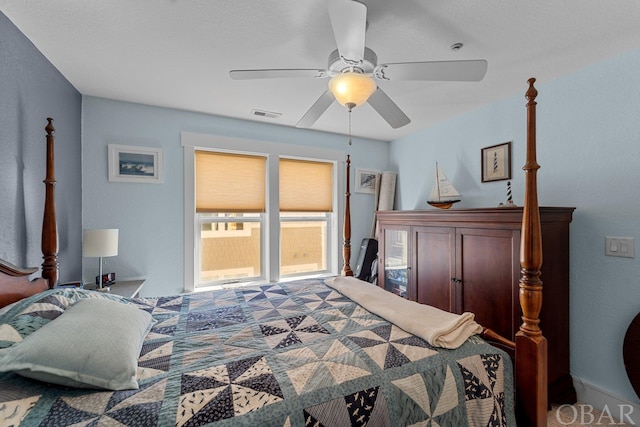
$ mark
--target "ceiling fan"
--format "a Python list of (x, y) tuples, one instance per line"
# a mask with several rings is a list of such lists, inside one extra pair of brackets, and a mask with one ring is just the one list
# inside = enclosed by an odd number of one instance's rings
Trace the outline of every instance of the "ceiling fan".
[(230, 71), (230, 77), (235, 80), (283, 78), (330, 78), (329, 87), (315, 102), (295, 126), (298, 127), (311, 127), (336, 99), (349, 110), (367, 101), (393, 129), (408, 125), (411, 120), (376, 83), (374, 79), (385, 80), (456, 81), (481, 81), (487, 70), (487, 60), (432, 61), (378, 64), (375, 52), (365, 46), (365, 35), (367, 24), (367, 9), (365, 4), (352, 0), (327, 0), (329, 15), (337, 47), (329, 56), (327, 69), (269, 69), (235, 70)]

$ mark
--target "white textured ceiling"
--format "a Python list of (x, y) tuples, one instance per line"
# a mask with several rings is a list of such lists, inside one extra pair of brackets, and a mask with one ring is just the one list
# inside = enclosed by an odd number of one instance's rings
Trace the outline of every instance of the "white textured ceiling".
[[(230, 80), (228, 72), (232, 69), (274, 68), (326, 68), (329, 53), (336, 48), (325, 0), (0, 0), (0, 9), (82, 94), (290, 126), (294, 126), (325, 89), (327, 81), (322, 79)], [(352, 134), (378, 140), (393, 140), (453, 116), (508, 96), (525, 92), (529, 76), (544, 82), (640, 46), (640, 1), (628, 0), (365, 0), (368, 10), (367, 46), (375, 51), (380, 63), (466, 59), (486, 59), (490, 65), (485, 79), (478, 83), (451, 83), (385, 81), (378, 83), (413, 122), (394, 131), (370, 106), (365, 104), (352, 111)], [(347, 111), (335, 102), (311, 129), (347, 134)], [(253, 109), (282, 113), (276, 120), (249, 115)], [(460, 51), (450, 51), (450, 46), (458, 41), (465, 45)]]

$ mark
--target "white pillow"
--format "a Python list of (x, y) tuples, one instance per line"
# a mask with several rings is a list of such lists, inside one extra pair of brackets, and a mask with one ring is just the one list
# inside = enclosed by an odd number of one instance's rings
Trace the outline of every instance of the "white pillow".
[(133, 306), (110, 300), (89, 298), (78, 301), (57, 318), (31, 334), (22, 341), (0, 351), (0, 372), (12, 371), (25, 377), (61, 385), (84, 388), (99, 388), (113, 390), (138, 389), (136, 377), (137, 363), (144, 339), (155, 322), (150, 314)]

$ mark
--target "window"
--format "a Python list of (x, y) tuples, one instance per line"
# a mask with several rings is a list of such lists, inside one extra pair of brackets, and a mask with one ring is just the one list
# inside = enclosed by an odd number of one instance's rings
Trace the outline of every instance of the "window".
[(327, 239), (330, 221), (333, 210), (333, 195), (334, 191), (333, 180), (333, 164), (329, 162), (311, 161), (287, 158), (279, 158), (279, 177), (280, 251), (280, 275), (284, 277), (304, 274), (319, 273), (327, 271), (327, 262), (328, 254)]
[(199, 226), (199, 234), (196, 240), (198, 250), (197, 255), (199, 262), (198, 285), (220, 282), (263, 279), (261, 254), (262, 226), (265, 211), (266, 177), (266, 157), (238, 154), (196, 150), (195, 155), (195, 204), (196, 216)]
[(185, 292), (233, 282), (277, 281), (284, 277), (337, 272), (340, 253), (338, 233), (342, 225), (342, 218), (337, 213), (343, 204), (337, 193), (338, 183), (344, 180), (342, 168), (336, 167), (344, 158), (344, 152), (302, 146), (242, 140), (183, 132), (181, 136), (185, 161)]

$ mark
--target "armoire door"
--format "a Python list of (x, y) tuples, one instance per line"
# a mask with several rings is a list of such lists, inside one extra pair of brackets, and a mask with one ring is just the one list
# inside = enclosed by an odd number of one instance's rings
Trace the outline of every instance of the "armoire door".
[(517, 326), (522, 321), (515, 314), (519, 313), (518, 282), (520, 275), (519, 258), (520, 230), (504, 229), (456, 228), (456, 280), (459, 285), (456, 290), (456, 312), (471, 312), (475, 314), (475, 318), (483, 327), (487, 327), (507, 338), (514, 339)]
[(455, 270), (455, 229), (446, 227), (414, 226), (412, 230), (413, 234), (413, 274), (415, 286), (415, 295), (409, 295), (409, 298), (423, 304), (427, 304), (448, 311), (454, 311), (454, 301), (452, 291), (452, 280)]

